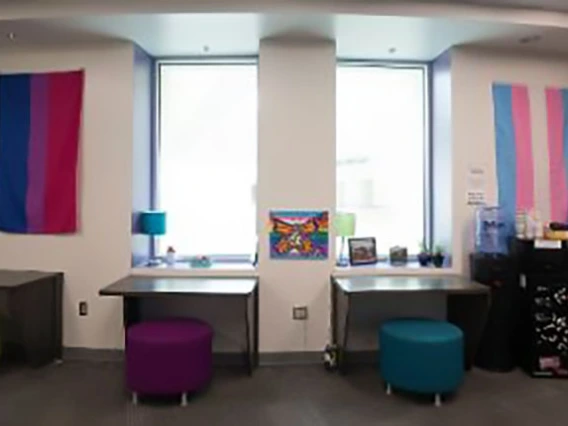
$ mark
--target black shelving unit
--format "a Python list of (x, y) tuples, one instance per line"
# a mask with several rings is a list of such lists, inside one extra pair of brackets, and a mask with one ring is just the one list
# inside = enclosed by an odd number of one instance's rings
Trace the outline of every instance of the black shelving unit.
[(521, 279), (521, 323), (519, 337), (519, 351), (521, 364), (526, 371), (534, 377), (561, 378), (568, 378), (568, 247), (566, 242), (558, 243), (559, 247), (540, 248), (535, 246), (535, 242), (518, 240), (515, 244), (516, 255), (519, 260)]

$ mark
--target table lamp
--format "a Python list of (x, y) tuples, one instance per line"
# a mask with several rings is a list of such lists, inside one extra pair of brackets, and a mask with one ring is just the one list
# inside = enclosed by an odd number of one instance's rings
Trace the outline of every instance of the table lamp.
[(345, 243), (346, 237), (350, 237), (355, 235), (355, 213), (337, 213), (335, 217), (335, 224), (336, 236), (341, 237), (341, 243), (340, 250), (337, 262), (337, 266), (348, 266), (348, 259), (345, 255)]
[(161, 263), (159, 258), (155, 256), (154, 252), (156, 247), (155, 240), (156, 236), (163, 235), (166, 233), (166, 213), (163, 211), (156, 211), (153, 210), (149, 211), (144, 211), (140, 213), (140, 234), (149, 235), (151, 239), (153, 248), (151, 257), (148, 263), (148, 266), (156, 266)]

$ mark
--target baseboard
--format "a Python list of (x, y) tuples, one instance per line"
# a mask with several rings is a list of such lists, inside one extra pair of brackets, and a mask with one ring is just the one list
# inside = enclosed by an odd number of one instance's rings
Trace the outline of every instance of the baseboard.
[(63, 359), (69, 361), (82, 361), (105, 362), (119, 362), (123, 361), (124, 355), (124, 351), (121, 349), (99, 349), (75, 347), (64, 347), (63, 352)]
[(299, 365), (320, 364), (323, 362), (322, 353), (318, 351), (299, 351), (297, 352), (271, 352), (261, 353), (259, 356), (259, 364), (263, 366)]
[[(73, 347), (65, 347), (63, 353), (64, 360), (73, 361), (109, 362), (123, 362), (124, 358), (124, 350), (120, 349), (100, 349)], [(245, 355), (241, 353), (215, 353), (213, 356), (213, 363), (217, 366), (239, 366), (244, 364), (245, 360)]]
[(220, 367), (237, 367), (237, 366), (241, 367), (246, 364), (246, 359), (245, 354), (241, 353), (230, 352), (228, 353), (213, 353), (213, 365)]
[[(323, 362), (322, 357), (322, 353), (318, 351), (297, 351), (295, 352), (268, 352), (259, 354), (259, 362), (260, 366), (280, 366), (320, 364)], [(121, 349), (99, 349), (72, 347), (65, 347), (63, 353), (64, 360), (77, 361), (108, 362), (122, 362), (124, 358), (124, 351)], [(215, 366), (242, 366), (246, 359), (244, 353), (215, 353), (213, 356), (213, 362)], [(375, 364), (378, 358), (377, 351), (355, 351), (349, 353), (348, 358), (349, 364), (359, 364), (364, 365)]]
[(350, 351), (348, 354), (348, 363), (355, 365), (374, 365), (378, 363), (378, 351), (374, 350), (369, 350), (367, 351)]

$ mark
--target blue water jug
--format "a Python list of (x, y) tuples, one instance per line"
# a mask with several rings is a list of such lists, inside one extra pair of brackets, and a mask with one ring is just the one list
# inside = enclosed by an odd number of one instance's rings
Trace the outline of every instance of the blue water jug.
[(507, 225), (502, 210), (498, 207), (482, 207), (477, 210), (476, 215), (476, 242), (475, 246), (477, 252), (491, 254), (507, 254), (508, 250), (508, 244)]

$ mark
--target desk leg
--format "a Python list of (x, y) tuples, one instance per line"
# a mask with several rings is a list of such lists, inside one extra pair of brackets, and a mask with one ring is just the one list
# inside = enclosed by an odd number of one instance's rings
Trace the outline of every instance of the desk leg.
[(331, 302), (331, 313), (330, 311), (331, 316), (330, 320), (331, 332), (331, 344), (337, 347), (338, 343), (338, 302), (337, 297), (338, 299), (338, 293), (336, 285), (333, 278), (330, 278), (331, 282), (330, 289), (331, 287), (331, 296), (330, 294)]
[(55, 357), (56, 362), (61, 362), (63, 358), (63, 312), (62, 304), (63, 292), (64, 274), (59, 272), (53, 280), (53, 286), (54, 308), (53, 306), (54, 324), (53, 328), (54, 336)]
[(465, 354), (464, 364), (467, 371), (471, 369), (484, 328), (489, 309), (489, 295), (483, 294), (475, 295), (448, 295), (447, 302), (447, 318), (449, 322), (459, 327), (464, 332), (464, 349)]
[(123, 322), (125, 330), (130, 326), (140, 321), (140, 302), (139, 298), (133, 297), (123, 296)]
[(343, 335), (343, 339), (342, 346), (339, 352), (339, 361), (340, 359), (339, 368), (341, 373), (346, 375), (348, 367), (348, 342), (350, 318), (351, 304), (351, 297), (346, 294), (347, 302), (345, 315), (344, 322)]
[(253, 370), (253, 366), (254, 362), (253, 357), (251, 346), (250, 335), (250, 323), (249, 308), (250, 296), (245, 296), (244, 299), (245, 308), (244, 312), (245, 316), (245, 323), (246, 345), (246, 365), (247, 371), (249, 376), (252, 376)]
[(253, 296), (254, 298), (254, 343), (254, 361), (253, 365), (256, 369), (259, 365), (259, 288), (258, 284), (255, 288)]
[(18, 288), (9, 295), (8, 308), (9, 317), (17, 324), (19, 337), (22, 344), (26, 361), (31, 366), (37, 368), (54, 361), (57, 350), (55, 343), (58, 338), (55, 329), (57, 323), (54, 313), (55, 306), (53, 284), (39, 281)]
[[(348, 333), (350, 316), (350, 297), (342, 292), (339, 291), (338, 287), (333, 278), (331, 278), (331, 319), (331, 344), (337, 349), (337, 367), (342, 374), (346, 374), (347, 366)], [(340, 309), (339, 305), (340, 294), (347, 300), (347, 304), (343, 304), (344, 316), (343, 328), (340, 331)]]

